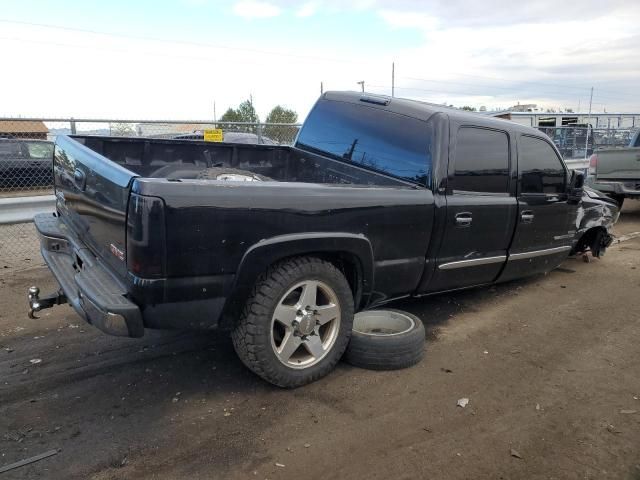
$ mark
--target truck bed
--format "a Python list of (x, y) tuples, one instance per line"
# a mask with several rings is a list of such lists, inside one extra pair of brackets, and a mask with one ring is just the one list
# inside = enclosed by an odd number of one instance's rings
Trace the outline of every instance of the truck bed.
[(196, 179), (210, 168), (230, 168), (254, 173), (272, 181), (329, 184), (370, 185), (398, 185), (402, 182), (365, 169), (287, 146), (239, 144), (221, 143), (187, 140), (171, 140), (85, 136), (72, 136), (74, 140), (109, 160), (125, 168), (137, 176), (148, 178), (163, 178), (173, 180), (185, 180)]

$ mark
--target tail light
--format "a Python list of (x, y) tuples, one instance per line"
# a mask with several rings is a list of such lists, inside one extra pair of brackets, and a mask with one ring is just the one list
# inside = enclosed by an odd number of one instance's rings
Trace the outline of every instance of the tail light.
[(594, 175), (596, 174), (597, 164), (597, 154), (593, 153), (595, 154), (592, 154), (589, 160), (589, 172), (588, 170), (589, 175)]
[(145, 277), (162, 277), (166, 271), (166, 246), (165, 223), (164, 202), (161, 198), (131, 194), (127, 217), (127, 249), (126, 254), (128, 270), (136, 276)]

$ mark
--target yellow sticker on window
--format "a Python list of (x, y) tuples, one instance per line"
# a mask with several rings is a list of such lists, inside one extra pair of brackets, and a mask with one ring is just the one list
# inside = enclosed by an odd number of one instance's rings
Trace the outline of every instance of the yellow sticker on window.
[(223, 130), (221, 129), (205, 129), (204, 132), (204, 141), (213, 142), (222, 142), (223, 140)]

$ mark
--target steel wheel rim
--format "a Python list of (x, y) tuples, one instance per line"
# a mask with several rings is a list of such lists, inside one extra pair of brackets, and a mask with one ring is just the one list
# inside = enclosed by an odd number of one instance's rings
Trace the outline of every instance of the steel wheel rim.
[(341, 308), (335, 291), (324, 282), (317, 280), (304, 280), (292, 286), (280, 299), (273, 313), (270, 328), (270, 337), (271, 345), (276, 356), (280, 362), (290, 368), (299, 369), (309, 368), (324, 359), (332, 349), (338, 337), (341, 320)]
[(360, 312), (354, 316), (353, 330), (363, 335), (378, 336), (391, 336), (403, 334), (408, 332), (415, 327), (415, 322), (413, 318), (409, 316), (399, 312), (384, 310), (373, 310)]

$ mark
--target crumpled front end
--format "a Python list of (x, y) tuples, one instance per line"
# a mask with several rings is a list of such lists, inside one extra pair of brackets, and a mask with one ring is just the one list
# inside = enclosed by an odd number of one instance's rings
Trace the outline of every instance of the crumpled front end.
[(595, 258), (604, 255), (607, 247), (612, 243), (613, 239), (612, 230), (620, 215), (620, 210), (616, 202), (602, 193), (585, 186), (583, 197), (578, 207), (575, 226), (576, 232), (573, 249), (573, 254), (590, 251)]

